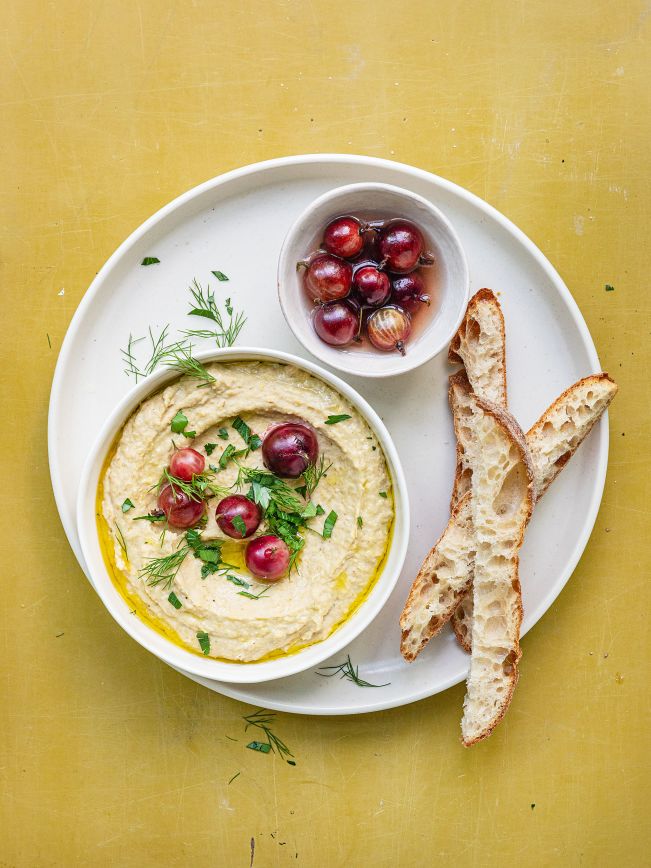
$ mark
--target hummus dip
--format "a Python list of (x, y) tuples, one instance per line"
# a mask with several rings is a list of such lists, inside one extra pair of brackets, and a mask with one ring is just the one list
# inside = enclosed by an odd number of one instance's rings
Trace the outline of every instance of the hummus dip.
[[(98, 520), (105, 558), (118, 588), (140, 617), (171, 640), (196, 653), (206, 652), (205, 633), (209, 638), (209, 656), (238, 662), (251, 662), (288, 653), (326, 638), (362, 601), (379, 574), (390, 540), (394, 512), (390, 478), (382, 448), (362, 416), (333, 388), (317, 378), (290, 365), (261, 362), (225, 362), (206, 365), (216, 381), (206, 386), (184, 376), (143, 402), (125, 424), (107, 460), (98, 491)], [(249, 595), (265, 592), (257, 600), (239, 593), (244, 588), (221, 573), (201, 577), (201, 561), (191, 555), (184, 559), (170, 586), (150, 584), (140, 571), (152, 559), (173, 554), (184, 541), (185, 531), (134, 518), (150, 513), (157, 505), (156, 485), (169, 462), (173, 441), (177, 447), (190, 446), (205, 455), (208, 447), (207, 465), (219, 468), (214, 480), (223, 488), (234, 485), (239, 470), (233, 460), (220, 470), (218, 460), (228, 443), (241, 450), (246, 445), (231, 424), (238, 415), (261, 438), (270, 426), (283, 421), (307, 421), (317, 433), (320, 454), (331, 466), (310, 499), (323, 507), (325, 513), (310, 520), (309, 526), (319, 532), (331, 510), (338, 516), (330, 539), (305, 529), (305, 544), (290, 574), (271, 584), (254, 578), (244, 566), (244, 550), (248, 541), (225, 538), (214, 518), (219, 497), (208, 501), (208, 523), (200, 531), (203, 540), (223, 539), (222, 558), (236, 568), (227, 573), (247, 583)], [(171, 432), (171, 421), (180, 410), (188, 419), (187, 430), (197, 432), (194, 440)], [(260, 448), (237, 460), (246, 467), (263, 467)], [(350, 418), (326, 425), (329, 417), (347, 414)], [(302, 478), (286, 481), (293, 487), (300, 486)], [(267, 533), (264, 520), (256, 534)]]

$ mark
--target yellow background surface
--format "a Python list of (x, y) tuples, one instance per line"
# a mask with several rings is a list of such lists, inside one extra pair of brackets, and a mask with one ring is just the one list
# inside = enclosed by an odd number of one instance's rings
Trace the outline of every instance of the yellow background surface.
[[(56, 3), (13, 0), (2, 7), (2, 287), (1, 344), (3, 541), (0, 629), (0, 866), (244, 866), (266, 866), (419, 866), (438, 862), (460, 865), (648, 865), (649, 747), (649, 286), (651, 11), (648, 2), (487, 2), (455, 0), (416, 3), (183, 0), (60, 0)], [(50, 487), (46, 449), (47, 404), (52, 373), (69, 320), (97, 270), (128, 233), (173, 196), (225, 170), (275, 155), (344, 151), (394, 158), (434, 171), (486, 198), (527, 232), (556, 265), (580, 304), (603, 362), (622, 387), (611, 411), (611, 458), (603, 505), (588, 547), (572, 579), (551, 610), (524, 641), (521, 678), (511, 712), (491, 739), (468, 752), (458, 742), (463, 685), (415, 705), (369, 716), (328, 719), (278, 715), (277, 730), (296, 755), (297, 767), (245, 749), (242, 716), (252, 709), (201, 688), (169, 669), (125, 636), (101, 606), (72, 555), (59, 522)]]

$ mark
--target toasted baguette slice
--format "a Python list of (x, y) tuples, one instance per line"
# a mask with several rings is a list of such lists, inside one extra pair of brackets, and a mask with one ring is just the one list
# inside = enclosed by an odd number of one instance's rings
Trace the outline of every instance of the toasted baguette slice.
[(472, 547), (473, 538), (471, 524), (470, 491), (456, 506), (442, 535), (427, 556), (413, 584), (400, 619), (401, 635), (401, 652), (405, 660), (411, 663), (429, 641), (449, 620), (462, 598), (470, 588), (474, 558)]
[(475, 551), (473, 586), (474, 608), (471, 663), (462, 722), (462, 742), (469, 746), (489, 736), (508, 708), (518, 677), (518, 662), (521, 655), (519, 643), (522, 607), (518, 567), (518, 554), (534, 504), (533, 466), (524, 436), (515, 419), (502, 408), (481, 400), (469, 392), (458, 425), (471, 468), (471, 509)]
[[(541, 497), (572, 456), (612, 401), (619, 388), (607, 373), (603, 372), (582, 379), (566, 390), (555, 400), (529, 431), (526, 437), (534, 467), (534, 478), (536, 501)], [(473, 594), (466, 593), (450, 620), (459, 643), (470, 653), (473, 615)]]
[[(448, 358), (451, 363), (464, 365), (473, 391), (482, 399), (506, 407), (507, 401), (505, 339), (504, 319), (500, 305), (492, 290), (485, 288), (478, 291), (469, 302), (464, 319), (450, 345)], [(470, 488), (470, 480), (468, 463), (464, 456), (463, 447), (457, 440), (457, 464), (451, 502), (451, 510)]]
[[(415, 580), (400, 620), (402, 631), (401, 651), (406, 660), (412, 661), (432, 637), (439, 632), (451, 617), (450, 607), (460, 600), (459, 607), (452, 616), (452, 623), (461, 645), (469, 652), (472, 626), (472, 594), (465, 593), (471, 588), (474, 560), (474, 550), (469, 499), (467, 493), (452, 513), (447, 527), (440, 539), (428, 554)], [(569, 440), (579, 434), (573, 450), (582, 442), (617, 392), (617, 386), (605, 372), (581, 379), (561, 395), (534, 425), (527, 436), (533, 463), (537, 497), (542, 496), (547, 487), (540, 481), (553, 478), (552, 467), (545, 463), (545, 454), (553, 467), (569, 447)], [(551, 421), (552, 430), (545, 430), (545, 449), (540, 449), (540, 441), (546, 421)], [(461, 383), (454, 374), (451, 378), (450, 403), (455, 400), (455, 383)], [(561, 430), (569, 418), (573, 423), (571, 427)], [(553, 437), (554, 449), (549, 448)], [(588, 408), (588, 413), (577, 408)]]

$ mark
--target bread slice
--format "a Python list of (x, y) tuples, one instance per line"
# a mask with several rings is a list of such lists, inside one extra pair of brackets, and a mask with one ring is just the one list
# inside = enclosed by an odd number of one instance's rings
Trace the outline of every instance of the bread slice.
[[(454, 509), (444, 533), (428, 554), (413, 584), (400, 620), (402, 632), (401, 651), (407, 661), (412, 661), (432, 637), (440, 631), (450, 618), (460, 644), (469, 652), (472, 627), (472, 594), (467, 593), (471, 586), (474, 563), (474, 548), (469, 497), (468, 492)], [(581, 379), (561, 394), (530, 430), (527, 440), (534, 468), (534, 478), (537, 499), (543, 494), (549, 483), (568, 461), (562, 458), (571, 449), (575, 451), (617, 393), (617, 386), (606, 372)], [(450, 377), (450, 406), (464, 397), (460, 388), (464, 381), (463, 374)]]
[[(549, 407), (527, 433), (526, 438), (533, 463), (536, 500), (540, 499), (551, 483), (557, 476), (592, 429), (617, 393), (618, 387), (606, 372), (584, 377), (562, 393)], [(466, 651), (470, 652), (473, 615), (473, 594), (467, 593), (461, 600), (451, 619), (451, 623), (458, 641)]]
[(472, 472), (470, 498), (475, 552), (473, 584), (473, 604), (472, 655), (462, 722), (462, 742), (469, 746), (489, 736), (507, 710), (518, 678), (518, 662), (521, 655), (519, 643), (522, 608), (518, 566), (518, 554), (535, 499), (532, 463), (524, 436), (515, 419), (502, 408), (484, 401), (467, 391), (462, 410), (455, 419)]
[[(492, 290), (485, 288), (479, 290), (470, 300), (463, 320), (450, 345), (448, 358), (451, 363), (464, 365), (473, 391), (484, 400), (506, 407), (507, 401), (505, 335), (504, 320), (500, 304)], [(457, 440), (457, 463), (451, 501), (451, 510), (470, 488), (469, 463), (464, 459), (463, 446)]]
[(412, 662), (433, 636), (437, 634), (450, 619), (460, 600), (467, 592), (471, 585), (474, 557), (470, 502), (470, 491), (459, 502), (451, 514), (447, 527), (435, 545), (427, 555), (411, 589), (400, 618), (401, 635), (401, 652), (405, 660)]

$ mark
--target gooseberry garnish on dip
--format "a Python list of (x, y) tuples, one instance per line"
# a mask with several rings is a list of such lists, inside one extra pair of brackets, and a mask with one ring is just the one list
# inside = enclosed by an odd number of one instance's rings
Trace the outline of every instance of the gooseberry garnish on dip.
[(168, 524), (172, 527), (180, 529), (190, 528), (199, 522), (205, 511), (205, 503), (203, 499), (195, 499), (189, 494), (170, 482), (162, 487), (158, 495), (157, 504), (166, 516)]
[(192, 481), (193, 476), (202, 474), (205, 469), (205, 458), (195, 449), (188, 447), (176, 450), (172, 455), (169, 465), (169, 474), (177, 478), (188, 482)]
[(312, 428), (305, 423), (297, 422), (286, 422), (274, 426), (268, 430), (264, 436), (262, 446), (262, 455), (265, 466), (276, 475), (286, 478), (297, 478), (303, 474), (309, 465), (315, 465), (318, 458), (319, 449), (316, 434)]
[(216, 510), (216, 520), (219, 527), (227, 536), (236, 539), (243, 539), (251, 536), (258, 528), (262, 517), (260, 507), (246, 496), (239, 494), (233, 494), (222, 499), (218, 504)]
[(286, 543), (276, 535), (266, 534), (250, 541), (246, 547), (245, 558), (246, 566), (251, 573), (258, 578), (270, 582), (278, 581), (288, 570), (290, 562), (290, 551)]

